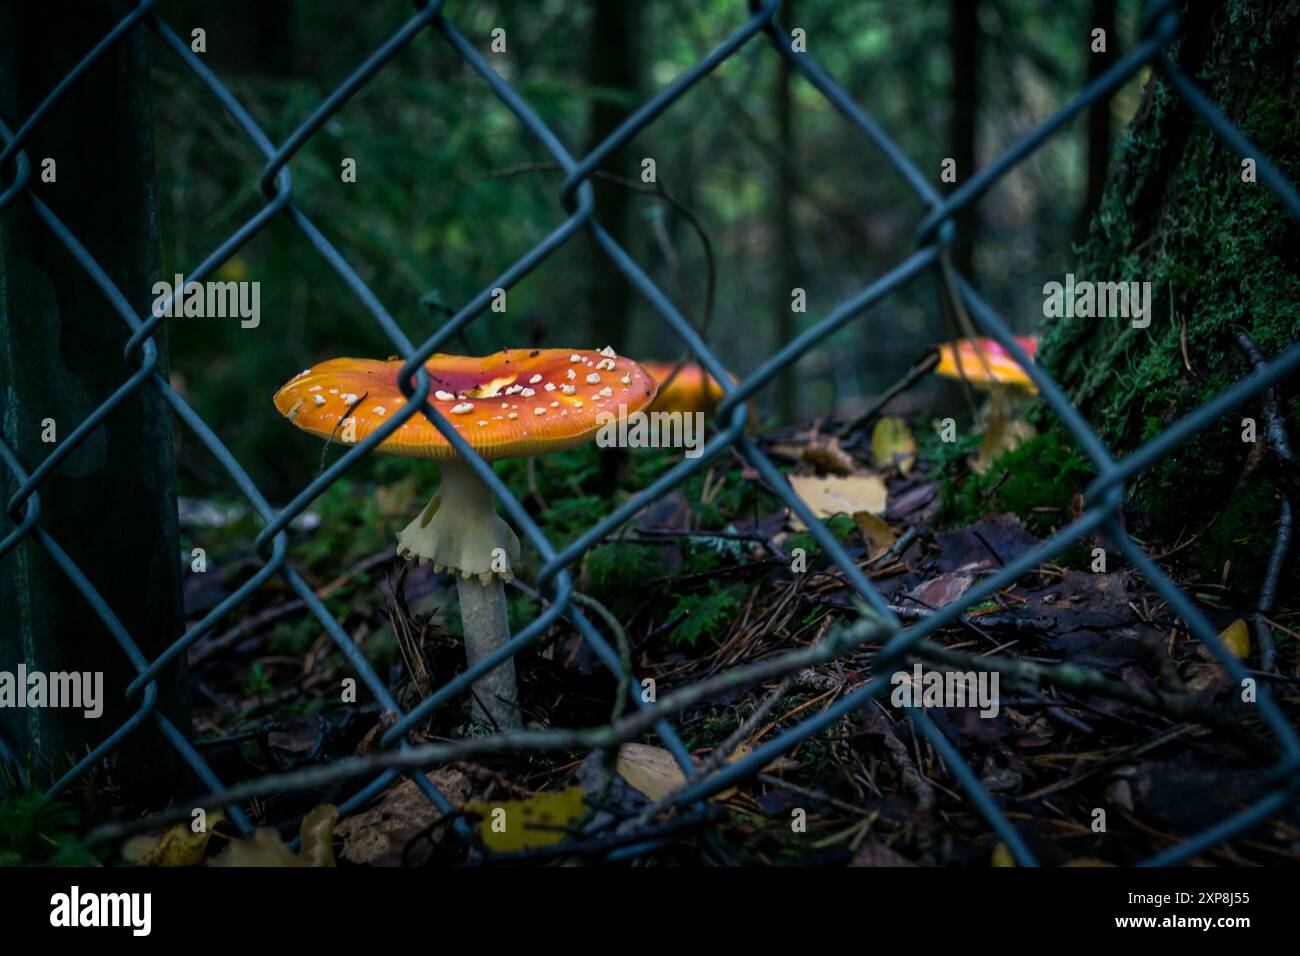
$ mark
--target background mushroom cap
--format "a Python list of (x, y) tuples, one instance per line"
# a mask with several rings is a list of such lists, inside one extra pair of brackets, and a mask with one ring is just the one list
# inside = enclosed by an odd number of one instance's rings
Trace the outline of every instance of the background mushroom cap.
[[(637, 362), (615, 355), (612, 350), (514, 349), (479, 358), (435, 353), (425, 364), (432, 382), (428, 401), (441, 412), (478, 454), (487, 460), (529, 456), (573, 447), (593, 439), (601, 424), (596, 417), (602, 412), (617, 414), (622, 404), (628, 413), (643, 409), (655, 398), (657, 383)], [(323, 362), (293, 377), (273, 398), (278, 411), (303, 431), (347, 445), (347, 420), (356, 420), (351, 432), (360, 443), (407, 403), (398, 386), (398, 374), (405, 361), (339, 358)], [(444, 436), (422, 415), (415, 415), (382, 442), (377, 450), (399, 456), (448, 460), (460, 458)]]
[(644, 368), (660, 386), (656, 397), (650, 407), (650, 411), (680, 412), (711, 411), (726, 396), (719, 383), (697, 363), (686, 363), (670, 381), (666, 382), (678, 364), (674, 362), (646, 362)]
[[(940, 361), (935, 371), (938, 375), (957, 380), (964, 379), (976, 385), (991, 385), (995, 384), (1020, 386), (1036, 392), (1036, 387), (1025, 371), (997, 341), (990, 338), (977, 338), (945, 343), (939, 347)], [(1032, 360), (1036, 352), (1038, 340), (1034, 337), (1018, 337), (1014, 340)]]

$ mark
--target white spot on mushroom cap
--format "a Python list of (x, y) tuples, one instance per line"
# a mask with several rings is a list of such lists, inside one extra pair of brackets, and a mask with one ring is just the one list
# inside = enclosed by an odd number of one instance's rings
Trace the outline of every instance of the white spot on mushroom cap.
[(529, 384), (536, 384), (542, 380), (542, 376), (539, 374), (534, 374), (529, 380)]
[(599, 395), (607, 398), (612, 396), (612, 389), (608, 386), (607, 386), (600, 390)]
[(600, 354), (612, 358), (616, 356), (616, 354), (611, 346), (606, 346), (600, 350)]
[(524, 397), (531, 397), (536, 394), (534, 389), (530, 388), (523, 388), (520, 394)]
[(572, 354), (571, 355), (569, 360), (571, 363), (575, 363), (583, 361), (583, 357), (576, 353)]
[(572, 385), (566, 384), (561, 387), (561, 391), (565, 394), (569, 394), (570, 395), (576, 393), (576, 387)]
[(556, 387), (554, 383), (549, 383), (549, 382), (545, 384), (545, 390), (548, 392), (554, 391)]
[(474, 409), (473, 403), (463, 402), (452, 407), (451, 412), (454, 414), (465, 414)]
[(600, 375), (594, 372), (592, 372), (586, 376), (586, 381), (591, 384), (595, 384), (600, 383), (601, 379)]
[(323, 406), (326, 402), (325, 398), (320, 395), (313, 395), (313, 400), (317, 406)]
[(515, 412), (509, 412), (506, 417), (511, 420), (517, 419), (519, 415)]
[(355, 404), (359, 398), (355, 393), (345, 393), (340, 396), (345, 403), (349, 405)]
[(382, 406), (376, 406), (373, 410), (376, 415), (382, 416), (386, 414), (387, 409)]
[(539, 416), (545, 414), (547, 410), (545, 406), (538, 406), (533, 409), (535, 415)]
[(437, 390), (435, 393), (435, 399), (442, 401), (451, 401), (456, 398), (453, 394), (443, 390)]

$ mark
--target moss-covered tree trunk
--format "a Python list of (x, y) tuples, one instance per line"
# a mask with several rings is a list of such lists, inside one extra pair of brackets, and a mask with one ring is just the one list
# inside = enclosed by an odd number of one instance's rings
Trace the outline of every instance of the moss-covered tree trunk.
[[(1048, 319), (1040, 358), (1117, 455), (1127, 453), (1250, 371), (1250, 365), (1234, 338), (1235, 329), (1246, 329), (1267, 357), (1276, 355), (1300, 335), (1300, 226), (1233, 153), (1154, 72), (1133, 121), (1117, 146), (1105, 192), (1074, 273), (1079, 281), (1150, 281), (1152, 313), (1149, 328), (1134, 328), (1127, 317)], [(1266, 562), (1279, 510), (1277, 472), (1267, 465), (1259, 400), (1217, 423), (1129, 486), (1126, 511), (1129, 528), (1154, 541), (1172, 542), (1182, 534), (1200, 536), (1188, 553), (1207, 571), (1232, 560), (1237, 584), (1247, 588)], [(1197, 0), (1185, 6), (1182, 34), (1171, 50), (1175, 62), (1293, 182), (1300, 180), (1300, 83), (1295, 72), (1300, 43), (1300, 4), (1292, 0)], [(1300, 434), (1294, 379), (1281, 385), (1293, 436)], [(1243, 416), (1260, 422), (1258, 444), (1243, 441)]]

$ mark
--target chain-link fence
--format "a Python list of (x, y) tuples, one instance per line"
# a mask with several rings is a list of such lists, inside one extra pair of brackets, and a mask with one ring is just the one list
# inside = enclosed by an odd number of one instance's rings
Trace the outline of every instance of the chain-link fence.
[[(19, 487), (4, 509), (11, 526), (0, 541), (0, 561), (18, 546), (43, 548), (91, 606), (138, 674), (124, 692), (136, 707), (132, 715), (45, 792), (57, 796), (145, 724), (152, 723), (210, 792), (195, 805), (224, 806), (238, 828), (252, 828), (240, 802), (262, 795), (375, 776), (339, 806), (343, 815), (364, 806), (406, 771), (444, 815), (457, 811), (420, 769), (460, 755), (497, 749), (540, 750), (610, 745), (651, 727), (680, 764), (688, 782), (671, 800), (680, 810), (691, 810), (865, 705), (889, 686), (889, 672), (942, 650), (926, 638), (1091, 533), (1105, 533), (1236, 682), (1248, 675), (1198, 608), (1124, 531), (1119, 517), (1124, 483), (1216, 419), (1300, 366), (1300, 346), (1294, 346), (1128, 455), (1116, 461), (1052, 379), (1027, 358), (995, 311), (948, 266), (944, 250), (954, 237), (953, 218), (1073, 118), (1150, 64), (1200, 117), (1239, 154), (1257, 158), (1259, 178), (1300, 218), (1300, 195), (1164, 54), (1180, 27), (1175, 3), (1156, 3), (1144, 18), (1140, 42), (1048, 119), (945, 198), (877, 124), (806, 52), (797, 51), (779, 19), (781, 2), (751, 0), (747, 19), (719, 46), (634, 112), (588, 155), (576, 159), (526, 102), (444, 15), (444, 2), (417, 3), (415, 14), (341, 83), (285, 141), (272, 143), (232, 93), (159, 16), (153, 0), (141, 0), (30, 114), (11, 128), (0, 119), (0, 170), (10, 169), (9, 182), (0, 177), (0, 213), (25, 200), (94, 282), (131, 333), (124, 356), (137, 370), (34, 469), (27, 466), (0, 440), (0, 461)], [(30, 188), (33, 172), (23, 145), (93, 63), (133, 30), (150, 30), (196, 76), (266, 160), (258, 179), (266, 204), (187, 275), (184, 282), (202, 282), (278, 216), (288, 219), (342, 279), (406, 361), (400, 378), (408, 401), (382, 428), (341, 455), (284, 508), (273, 509), (249, 474), (158, 370), (160, 314), (137, 314), (101, 266)], [(689, 689), (651, 704), (632, 694), (637, 711), (616, 726), (574, 733), (527, 731), (459, 744), (411, 746), (404, 738), (437, 708), (465, 692), (475, 680), (543, 636), (561, 617), (569, 620), (612, 674), (624, 674), (619, 656), (575, 602), (570, 570), (586, 551), (729, 448), (740, 454), (809, 530), (866, 605), (860, 623), (817, 646), (804, 659), (841, 655), (868, 637), (884, 641), (872, 662), (873, 676), (816, 716), (804, 720), (725, 767), (700, 774), (667, 718), (691, 703)], [(792, 490), (780, 471), (746, 433), (746, 401), (821, 341), (911, 281), (931, 275), (958, 297), (981, 330), (1002, 344), (1030, 374), (1045, 400), (1099, 472), (1077, 520), (966, 592), (962, 598), (905, 627), (830, 531)], [(930, 208), (916, 229), (918, 250), (786, 344), (737, 384), (699, 334), (594, 216), (591, 179), (603, 163), (727, 59), (751, 42), (769, 44), (881, 153)], [(558, 552), (514, 495), (427, 400), (431, 381), (422, 363), (489, 307), (495, 289), (509, 289), (584, 229), (727, 393), (702, 456), (679, 463)], [(436, 33), (484, 82), (566, 174), (558, 198), (565, 217), (547, 237), (506, 269), (426, 340), (415, 345), (294, 199), (289, 163), (308, 140), (406, 45), (425, 31)], [(535, 585), (547, 599), (544, 610), (505, 645), (405, 712), (330, 611), (294, 568), (287, 529), (334, 481), (416, 413), (427, 417), (486, 482), (542, 563)], [(264, 563), (252, 577), (150, 661), (74, 561), (39, 523), (40, 487), (129, 395), (152, 387), (221, 465), (265, 524), (255, 544)], [(159, 675), (277, 575), (313, 614), (382, 709), (399, 717), (382, 737), (382, 753), (228, 786), (157, 706)], [(1280, 812), (1300, 786), (1300, 740), (1263, 685), (1256, 706), (1281, 755), (1265, 795), (1220, 823), (1150, 858), (1152, 865), (1184, 861)], [(1034, 864), (1034, 856), (991, 794), (922, 708), (906, 711), (1020, 865)], [(617, 851), (627, 857), (657, 845), (653, 831)], [(748, 668), (751, 683), (779, 673), (779, 666)]]

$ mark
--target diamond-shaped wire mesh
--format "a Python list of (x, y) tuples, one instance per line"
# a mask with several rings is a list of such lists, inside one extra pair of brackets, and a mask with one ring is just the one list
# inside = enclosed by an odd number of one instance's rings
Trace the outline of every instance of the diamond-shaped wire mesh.
[[(0, 169), (14, 169), (11, 182), (0, 181), (0, 213), (25, 200), (96, 284), (131, 333), (124, 355), (138, 370), (31, 471), (0, 440), (0, 461), (19, 487), (4, 509), (11, 526), (0, 542), (0, 560), (17, 546), (44, 548), (91, 606), (138, 674), (124, 691), (139, 709), (46, 791), (51, 797), (63, 791), (144, 724), (152, 723), (210, 792), (203, 805), (225, 805), (233, 821), (246, 832), (252, 826), (237, 801), (286, 784), (273, 778), (227, 788), (183, 734), (156, 709), (158, 675), (276, 575), (304, 602), (382, 708), (400, 716), (381, 742), (388, 752), (403, 752), (339, 808), (343, 815), (367, 804), (405, 769), (443, 814), (456, 810), (418, 768), (437, 761), (438, 748), (411, 748), (405, 734), (499, 663), (539, 638), (561, 617), (568, 619), (613, 674), (623, 674), (619, 656), (574, 602), (569, 568), (631, 517), (733, 447), (805, 524), (867, 606), (864, 618), (885, 641), (868, 679), (816, 716), (804, 720), (724, 768), (699, 776), (660, 704), (633, 698), (691, 781), (673, 800), (685, 809), (749, 776), (882, 693), (890, 671), (940, 649), (925, 638), (1090, 533), (1104, 532), (1237, 682), (1247, 674), (1197, 608), (1124, 531), (1118, 518), (1124, 483), (1204, 427), (1300, 366), (1300, 346), (1293, 347), (1120, 460), (1116, 461), (1052, 379), (1029, 361), (993, 309), (947, 265), (944, 250), (954, 237), (953, 217), (1078, 114), (1151, 63), (1194, 111), (1239, 154), (1257, 157), (1259, 177), (1299, 219), (1300, 195), (1163, 53), (1180, 26), (1173, 2), (1156, 3), (1145, 18), (1140, 43), (1045, 121), (947, 197), (941, 197), (876, 122), (805, 52), (796, 52), (779, 20), (780, 0), (750, 0), (749, 15), (725, 41), (638, 109), (586, 156), (576, 159), (523, 99), (443, 16), (443, 1), (417, 3), (415, 14), (342, 82), (282, 144), (273, 144), (229, 90), (160, 18), (152, 0), (141, 0), (30, 114), (11, 128), (0, 119)], [(381, 429), (346, 451), (282, 509), (275, 510), (216, 435), (157, 370), (158, 353), (152, 337), (165, 318), (136, 313), (103, 269), (31, 189), (31, 166), (22, 146), (95, 60), (133, 30), (150, 29), (204, 85), (265, 159), (258, 179), (266, 204), (185, 276), (185, 282), (202, 282), (279, 215), (288, 219), (343, 280), (406, 361), (401, 377), (408, 402)], [(959, 295), (979, 328), (1002, 344), (1031, 375), (1043, 397), (1099, 471), (1079, 519), (941, 609), (905, 628), (827, 528), (794, 493), (778, 469), (745, 434), (746, 400), (828, 336), (921, 275), (932, 275)], [(878, 150), (930, 209), (916, 230), (918, 250), (784, 345), (742, 381), (734, 384), (714, 353), (650, 278), (594, 218), (591, 180), (604, 161), (667, 110), (715, 68), (751, 42), (768, 44)], [(422, 363), (490, 306), (494, 289), (509, 289), (582, 230), (589, 232), (619, 270), (727, 392), (717, 412), (718, 427), (699, 458), (684, 460), (557, 553), (519, 501), (427, 400), (430, 379)], [(294, 199), (289, 163), (305, 143), (403, 48), (425, 30), (436, 33), (475, 71), (566, 175), (558, 199), (564, 217), (545, 239), (509, 266), (425, 341), (415, 345)], [(415, 414), (424, 414), (481, 476), (543, 563), (535, 585), (549, 599), (547, 608), (501, 648), (404, 713), (355, 644), (292, 565), (286, 529), (330, 484)], [(106, 601), (39, 522), (39, 488), (130, 394), (153, 387), (222, 466), (265, 525), (255, 542), (263, 567), (153, 660), (147, 660)], [(1264, 687), (1258, 688), (1258, 712), (1276, 739), (1281, 758), (1266, 794), (1232, 816), (1146, 861), (1164, 865), (1188, 859), (1270, 817), (1291, 801), (1300, 782), (1300, 740)], [(1025, 842), (948, 739), (920, 708), (907, 711), (1019, 864), (1036, 862)], [(356, 775), (356, 767), (323, 768), (297, 782), (321, 785)], [(850, 646), (842, 639), (828, 650), (843, 654)]]

